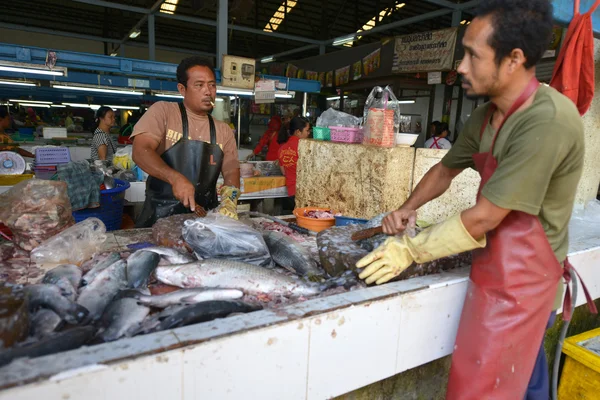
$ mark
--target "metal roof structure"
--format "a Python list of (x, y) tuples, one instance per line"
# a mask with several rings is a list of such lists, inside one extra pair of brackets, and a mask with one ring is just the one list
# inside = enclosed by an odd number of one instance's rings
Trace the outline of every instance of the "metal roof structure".
[[(379, 41), (383, 37), (445, 28), (471, 18), (470, 11), (480, 0), (228, 0), (228, 54), (260, 59), (279, 53), (278, 61), (310, 57), (324, 50), (330, 52), (340, 50), (339, 46), (331, 46), (335, 39), (353, 34), (369, 25), (369, 30), (361, 33), (354, 46)], [(217, 52), (217, 27), (219, 0), (125, 0), (117, 1), (89, 0), (12, 0), (3, 2), (0, 17), (0, 28), (14, 29), (18, 32), (36, 32), (105, 42), (105, 55), (115, 54), (121, 46), (148, 46), (154, 36), (155, 48), (175, 50), (211, 56)], [(131, 39), (130, 32), (138, 30), (140, 35)], [(12, 38), (6, 37), (0, 41), (10, 43)]]

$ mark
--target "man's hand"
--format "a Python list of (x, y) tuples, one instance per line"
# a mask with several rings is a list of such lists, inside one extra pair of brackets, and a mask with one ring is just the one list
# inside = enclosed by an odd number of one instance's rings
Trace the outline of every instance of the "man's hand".
[(175, 178), (171, 184), (175, 198), (179, 200), (184, 206), (194, 212), (196, 207), (195, 198), (195, 188), (193, 184), (184, 176), (180, 174)]
[(383, 219), (382, 224), (384, 234), (393, 235), (404, 232), (408, 228), (414, 228), (416, 224), (417, 215), (416, 211), (412, 210), (404, 210), (402, 208), (398, 210), (391, 213)]

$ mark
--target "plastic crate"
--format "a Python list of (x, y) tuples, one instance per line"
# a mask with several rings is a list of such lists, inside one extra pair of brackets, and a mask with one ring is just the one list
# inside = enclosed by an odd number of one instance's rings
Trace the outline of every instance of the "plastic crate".
[(335, 216), (335, 225), (338, 226), (343, 226), (353, 224), (363, 224), (369, 221), (365, 219), (356, 218), (341, 216)]
[(35, 157), (36, 155), (35, 164), (38, 165), (54, 165), (68, 163), (71, 161), (69, 149), (65, 147), (43, 147), (35, 149)]
[(99, 219), (104, 222), (107, 231), (112, 231), (120, 229), (122, 222), (125, 197), (125, 192), (130, 186), (129, 182), (115, 179), (115, 188), (102, 190), (101, 191), (100, 207), (96, 208), (89, 208), (73, 212), (73, 217), (77, 223), (89, 218), (94, 217)]
[(36, 179), (51, 180), (57, 172), (57, 167), (55, 166), (48, 166), (40, 168), (36, 167), (31, 168), (35, 174)]
[(563, 348), (563, 352), (566, 356), (560, 380), (558, 391), (558, 399), (597, 399), (600, 392), (600, 355), (582, 346), (586, 341), (595, 340), (600, 336), (600, 328), (598, 328), (566, 339)]
[(363, 133), (362, 128), (358, 127), (344, 127), (337, 126), (333, 127), (330, 127), (331, 135), (331, 141), (335, 142), (350, 143), (362, 143), (363, 139)]
[(313, 139), (318, 140), (326, 141), (330, 141), (331, 139), (331, 132), (329, 128), (325, 127), (313, 127)]

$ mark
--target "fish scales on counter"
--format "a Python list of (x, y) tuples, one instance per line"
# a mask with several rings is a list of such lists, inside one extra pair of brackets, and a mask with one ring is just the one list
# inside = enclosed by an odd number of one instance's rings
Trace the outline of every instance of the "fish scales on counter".
[(79, 348), (88, 342), (93, 336), (96, 330), (93, 326), (80, 326), (62, 332), (56, 333), (45, 339), (25, 345), (21, 347), (13, 347), (0, 352), (0, 366), (6, 365), (16, 359), (25, 357), (30, 358), (34, 358), (75, 349)]
[(308, 251), (293, 239), (283, 233), (272, 231), (263, 231), (263, 237), (269, 249), (271, 256), (276, 263), (282, 267), (292, 271), (301, 276), (305, 276), (310, 278), (315, 277), (322, 277), (326, 274), (317, 265)]
[(63, 326), (63, 321), (60, 316), (50, 309), (41, 308), (32, 315), (30, 321), (30, 335), (37, 339), (42, 339), (50, 335)]
[(104, 328), (99, 337), (106, 342), (113, 341), (125, 336), (129, 336), (136, 329), (137, 329), (150, 312), (149, 308), (143, 305), (139, 304), (135, 298), (121, 298), (112, 302), (106, 309), (101, 320), (101, 324)]
[(120, 253), (114, 252), (109, 254), (106, 258), (99, 262), (89, 271), (83, 276), (82, 280), (82, 284), (86, 285), (90, 283), (94, 280), (96, 276), (109, 267), (121, 259)]
[(183, 265), (158, 267), (156, 272), (157, 279), (163, 283), (184, 288), (202, 287), (207, 288), (222, 288), (237, 289), (249, 294), (271, 294), (295, 297), (300, 296), (311, 296), (321, 293), (321, 286), (290, 277), (272, 270), (251, 264), (221, 259), (209, 259)]
[(127, 264), (126, 271), (128, 287), (135, 288), (147, 287), (149, 278), (151, 274), (156, 268), (160, 261), (160, 255), (153, 252), (143, 250), (139, 250), (128, 256), (126, 263)]
[(216, 300), (214, 301), (209, 301), (187, 306), (178, 310), (163, 320), (155, 329), (159, 331), (210, 321), (219, 318), (223, 318), (234, 313), (246, 313), (263, 309), (260, 306), (252, 305), (239, 301), (226, 301)]
[(144, 251), (153, 252), (159, 255), (167, 261), (168, 261), (170, 265), (174, 265), (185, 264), (190, 263), (196, 261), (196, 258), (189, 254), (190, 253), (185, 253), (176, 249), (167, 247), (149, 247), (143, 249)]
[(124, 289), (127, 285), (126, 262), (122, 260), (119, 260), (98, 274), (95, 279), (81, 290), (77, 303), (81, 305), (89, 310), (89, 317), (93, 320), (99, 319), (106, 308), (121, 289)]
[(66, 298), (62, 295), (61, 290), (58, 286), (49, 284), (26, 285), (23, 289), (28, 296), (29, 300), (29, 307), (31, 311), (35, 311), (38, 307), (49, 308), (57, 314), (65, 321), (71, 324), (77, 324), (83, 321), (88, 315), (88, 309)]
[(162, 308), (166, 308), (173, 305), (185, 305), (194, 304), (207, 301), (222, 300), (235, 300), (243, 297), (243, 292), (236, 289), (211, 289), (192, 288), (188, 289), (182, 289), (160, 295), (145, 295), (139, 292), (131, 291), (122, 295), (136, 299), (139, 303), (149, 307)]

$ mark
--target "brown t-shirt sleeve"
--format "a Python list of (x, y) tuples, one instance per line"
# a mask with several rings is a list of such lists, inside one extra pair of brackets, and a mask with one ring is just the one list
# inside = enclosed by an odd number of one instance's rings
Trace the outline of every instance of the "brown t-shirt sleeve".
[(131, 135), (131, 138), (140, 135), (145, 135), (154, 138), (159, 144), (165, 140), (167, 129), (167, 104), (163, 102), (157, 102), (149, 108), (136, 124)]
[(222, 168), (222, 172), (225, 173), (240, 168), (238, 157), (237, 145), (234, 136), (232, 129), (226, 124), (224, 123), (222, 124), (223, 136), (223, 149), (224, 155)]

